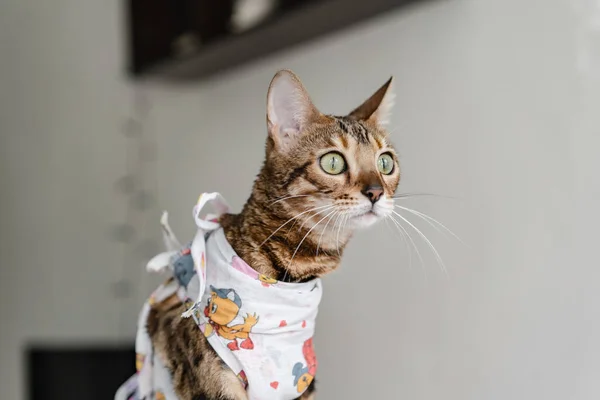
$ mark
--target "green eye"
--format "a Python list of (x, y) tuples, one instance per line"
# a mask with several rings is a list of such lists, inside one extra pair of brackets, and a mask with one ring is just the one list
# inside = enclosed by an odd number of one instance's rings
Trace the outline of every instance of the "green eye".
[(388, 175), (392, 173), (394, 169), (394, 162), (392, 157), (389, 153), (385, 153), (381, 155), (380, 156), (377, 162), (378, 170), (383, 174)]
[(336, 152), (331, 152), (324, 155), (320, 158), (320, 165), (323, 170), (327, 173), (333, 175), (337, 175), (344, 172), (346, 165), (345, 161), (342, 155)]

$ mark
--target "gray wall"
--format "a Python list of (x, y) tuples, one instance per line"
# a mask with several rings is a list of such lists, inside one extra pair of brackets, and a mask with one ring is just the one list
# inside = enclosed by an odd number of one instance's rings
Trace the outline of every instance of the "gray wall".
[[(221, 191), (237, 209), (246, 198), (263, 153), (265, 92), (271, 75), (281, 67), (293, 68), (303, 79), (317, 105), (325, 112), (344, 113), (360, 102), (393, 73), (397, 79), (397, 104), (392, 125), (404, 172), (401, 191), (434, 193), (454, 197), (413, 198), (402, 203), (436, 217), (464, 239), (466, 247), (416, 221), (437, 247), (449, 270), (444, 274), (426, 246), (413, 234), (425, 261), (422, 266), (413, 252), (411, 265), (403, 241), (384, 224), (356, 237), (349, 247), (341, 270), (327, 278), (317, 337), (322, 399), (346, 398), (467, 399), (591, 399), (600, 397), (600, 321), (600, 268), (595, 252), (598, 221), (600, 121), (596, 106), (600, 98), (600, 42), (592, 23), (600, 12), (591, 2), (568, 0), (452, 0), (393, 15), (220, 76), (208, 82), (179, 87), (150, 83), (132, 86), (121, 75), (122, 50), (120, 2), (54, 1), (52, 6), (29, 0), (4, 0), (0, 14), (0, 43), (3, 56), (0, 66), (0, 399), (23, 399), (21, 346), (31, 341), (123, 341), (133, 338), (133, 318), (154, 281), (143, 273), (143, 257), (130, 246), (114, 243), (106, 232), (128, 218), (150, 239), (156, 239), (159, 210), (170, 209), (172, 224), (180, 236), (192, 235), (191, 206), (200, 191)], [(143, 132), (156, 142), (158, 158), (147, 166), (144, 185), (158, 193), (158, 202), (143, 213), (131, 215), (126, 199), (114, 192), (114, 182), (128, 170), (133, 146), (119, 131), (125, 119), (135, 113), (134, 97), (142, 95), (150, 107)], [(116, 299), (111, 287), (124, 276), (135, 283), (129, 298)]]

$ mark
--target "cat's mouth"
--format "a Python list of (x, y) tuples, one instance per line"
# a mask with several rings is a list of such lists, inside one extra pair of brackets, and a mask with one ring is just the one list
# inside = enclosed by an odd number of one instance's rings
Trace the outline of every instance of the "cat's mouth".
[(353, 220), (356, 226), (359, 227), (366, 227), (371, 225), (378, 221), (380, 219), (380, 215), (377, 214), (374, 210), (375, 209), (371, 209), (361, 214), (354, 216)]
[(355, 228), (363, 228), (368, 227), (385, 218), (393, 212), (393, 206), (389, 202), (381, 203), (372, 204), (363, 204), (362, 207), (356, 207), (354, 215), (350, 218)]

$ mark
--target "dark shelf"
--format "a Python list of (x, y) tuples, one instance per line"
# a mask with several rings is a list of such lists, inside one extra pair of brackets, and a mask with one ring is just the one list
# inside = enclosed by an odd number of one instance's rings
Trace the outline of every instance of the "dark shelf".
[(227, 36), (200, 47), (196, 52), (185, 57), (171, 58), (157, 62), (152, 66), (143, 70), (134, 71), (133, 77), (178, 81), (200, 80), (216, 73), (230, 69), (321, 36), (335, 32), (371, 18), (402, 7), (431, 0), (328, 0), (320, 2), (308, 3), (284, 14), (276, 15), (257, 27), (242, 33)]

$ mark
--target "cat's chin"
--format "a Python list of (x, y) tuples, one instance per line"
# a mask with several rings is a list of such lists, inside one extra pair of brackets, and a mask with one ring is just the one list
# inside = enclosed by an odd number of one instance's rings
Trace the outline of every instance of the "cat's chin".
[(358, 229), (362, 229), (367, 228), (373, 225), (383, 218), (372, 211), (369, 211), (365, 213), (352, 218), (351, 222), (353, 228)]

